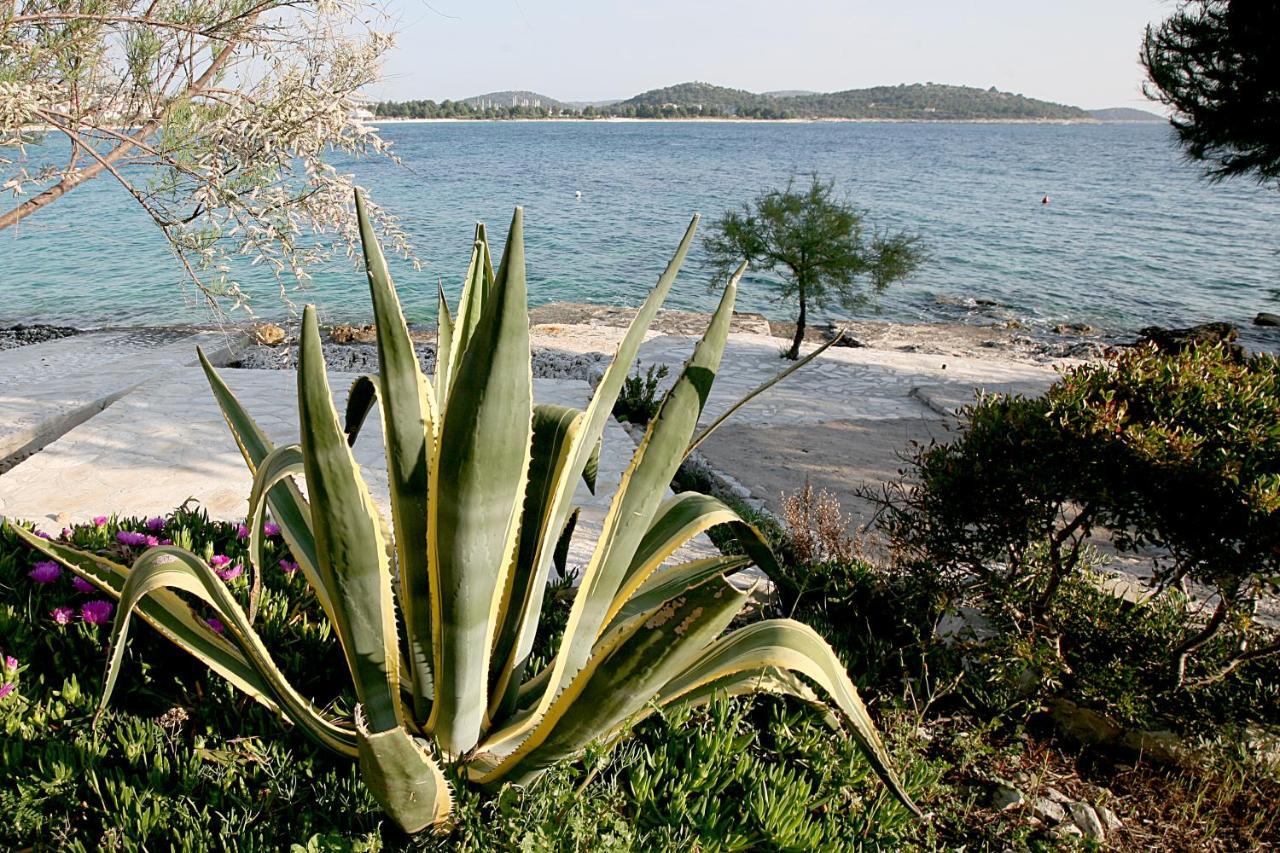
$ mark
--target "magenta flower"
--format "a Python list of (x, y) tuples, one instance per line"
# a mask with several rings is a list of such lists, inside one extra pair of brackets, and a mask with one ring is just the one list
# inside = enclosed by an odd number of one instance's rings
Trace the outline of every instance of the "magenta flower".
[(281, 528), (273, 522), (267, 521), (263, 527), (263, 532), (269, 537), (279, 535), (281, 531)]
[(145, 522), (147, 529), (154, 533), (161, 531), (164, 527), (165, 523), (165, 519), (161, 517), (152, 517)]
[(40, 538), (47, 540), (51, 540), (52, 537), (47, 533), (43, 531), (35, 531), (35, 535)]
[(42, 561), (34, 564), (28, 574), (31, 580), (40, 584), (47, 584), (56, 581), (61, 575), (61, 569), (56, 562), (49, 561)]
[(285, 559), (281, 559), (279, 562), (279, 566), (285, 574), (291, 574), (295, 572), (299, 569), (298, 563)]
[(69, 528), (64, 527), (61, 532), (61, 539), (67, 540), (71, 539), (73, 535), (73, 531)]
[(105, 623), (110, 619), (115, 606), (109, 601), (99, 599), (84, 603), (81, 608), (81, 618), (87, 623), (96, 625)]
[(174, 543), (171, 539), (166, 538), (159, 540), (159, 544), (163, 546), (170, 546)]
[(234, 564), (224, 569), (215, 569), (215, 574), (224, 581), (230, 581), (240, 576), (243, 572), (243, 566), (239, 564)]
[(0, 683), (0, 700), (4, 699), (12, 693), (17, 686), (13, 683), (6, 682), (4, 683)]
[(50, 612), (54, 622), (59, 625), (67, 625), (74, 619), (74, 609), (68, 606), (60, 606), (55, 608)]
[(145, 538), (145, 544), (149, 547), (157, 547), (160, 543), (159, 539), (155, 536), (147, 535)]
[(127, 546), (134, 547), (146, 544), (148, 537), (144, 534), (131, 531), (119, 531), (116, 538), (121, 543)]
[(3, 669), (5, 673), (15, 673), (19, 665), (18, 660), (12, 656), (5, 656), (3, 663)]
[(96, 591), (96, 587), (91, 583), (83, 578), (76, 576), (72, 578), (72, 586), (77, 592), (84, 593), (92, 593)]
[(242, 540), (250, 538), (250, 530), (246, 524), (242, 523), (238, 525), (237, 532), (237, 538)]
[(221, 634), (225, 631), (225, 626), (223, 622), (215, 617), (211, 617), (203, 621), (217, 634)]
[(105, 527), (109, 519), (105, 516), (95, 516), (92, 520), (93, 524), (98, 527)]
[(231, 562), (230, 558), (226, 555), (214, 554), (209, 560), (209, 565), (215, 569), (217, 569), (225, 566)]

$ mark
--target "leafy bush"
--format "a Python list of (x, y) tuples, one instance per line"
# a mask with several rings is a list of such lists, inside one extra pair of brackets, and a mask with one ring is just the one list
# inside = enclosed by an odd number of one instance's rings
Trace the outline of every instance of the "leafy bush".
[(1080, 566), (1089, 535), (1097, 528), (1121, 551), (1155, 553), (1155, 582), (1164, 589), (1190, 581), (1204, 585), (1218, 596), (1218, 606), (1206, 624), (1185, 626), (1184, 636), (1167, 648), (1174, 679), (1183, 684), (1187, 659), (1223, 630), (1233, 637), (1239, 652), (1209, 669), (1203, 665), (1188, 683), (1204, 686), (1245, 664), (1280, 652), (1275, 643), (1254, 644), (1258, 597), (1274, 589), (1280, 566), (1280, 363), (1270, 355), (1240, 357), (1223, 348), (1200, 346), (1170, 356), (1148, 347), (1133, 348), (1107, 363), (1069, 370), (1044, 398), (986, 397), (963, 411), (963, 432), (954, 443), (923, 447), (915, 454), (909, 475), (879, 496), (885, 506), (884, 525), (901, 551), (956, 591), (977, 581), (1004, 606), (1009, 617), (1034, 623), (1045, 619), (1065, 578)]
[(638, 366), (632, 374), (626, 378), (619, 396), (613, 407), (613, 414), (618, 420), (644, 426), (657, 414), (660, 402), (657, 392), (661, 380), (669, 374), (668, 365), (649, 365), (643, 376)]

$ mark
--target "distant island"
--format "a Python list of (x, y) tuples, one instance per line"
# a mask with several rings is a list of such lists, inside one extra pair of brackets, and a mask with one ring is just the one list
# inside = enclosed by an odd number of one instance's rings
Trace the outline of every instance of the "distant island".
[(375, 118), (418, 119), (640, 118), (645, 119), (729, 118), (767, 120), (826, 119), (927, 121), (1163, 121), (1162, 116), (1130, 108), (1089, 110), (997, 90), (929, 83), (865, 88), (826, 93), (797, 90), (785, 90), (757, 93), (699, 82), (690, 82), (652, 90), (618, 101), (570, 102), (527, 90), (499, 91), (457, 100), (385, 101), (370, 105)]

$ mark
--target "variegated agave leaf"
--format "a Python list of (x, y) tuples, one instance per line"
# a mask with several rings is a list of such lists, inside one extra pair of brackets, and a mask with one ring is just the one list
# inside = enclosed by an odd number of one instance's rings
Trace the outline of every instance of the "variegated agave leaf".
[[(353, 720), (333, 720), (295, 692), (276, 669), (244, 612), (201, 559), (175, 548), (151, 549), (129, 569), (17, 530), (25, 540), (121, 601), (108, 671), (108, 695), (134, 613), (238, 687), (287, 717), (331, 749), (358, 759), (365, 782), (390, 817), (409, 833), (446, 822), (453, 799), (437, 752), (479, 785), (528, 781), (594, 742), (610, 742), (657, 708), (697, 705), (721, 694), (768, 692), (790, 695), (821, 709), (830, 723), (847, 728), (894, 795), (914, 811), (854, 686), (830, 647), (813, 630), (790, 620), (759, 621), (722, 636), (750, 593), (733, 586), (726, 576), (754, 562), (768, 573), (777, 563), (761, 533), (715, 498), (693, 493), (663, 497), (680, 463), (724, 418), (693, 435), (724, 353), (740, 271), (731, 279), (702, 339), (651, 421), (614, 495), (551, 663), (535, 672), (529, 668), (551, 569), (562, 571), (578, 513), (572, 499), (580, 478), (594, 489), (603, 431), (631, 365), (692, 244), (697, 218), (628, 329), (585, 410), (533, 404), (522, 216), (518, 208), (496, 272), (483, 226), (477, 227), (461, 301), (453, 315), (440, 289), (435, 382), (423, 376), (392, 281), (357, 194), (366, 269), (377, 327), (380, 371), (351, 385), (343, 423), (333, 405), (314, 309), (304, 311), (298, 378), (300, 443), (276, 448), (203, 357), (210, 385), (254, 479), (249, 508), (255, 603), (264, 554), (263, 523), (274, 516), (341, 642), (358, 702)], [(384, 523), (351, 452), (363, 424), (376, 409), (381, 418), (390, 490), (391, 524)], [(695, 535), (729, 524), (747, 553), (666, 565)], [(229, 628), (224, 639), (194, 618), (175, 590), (203, 599)], [(786, 374), (751, 392), (734, 410)], [(309, 502), (294, 480), (304, 476)]]

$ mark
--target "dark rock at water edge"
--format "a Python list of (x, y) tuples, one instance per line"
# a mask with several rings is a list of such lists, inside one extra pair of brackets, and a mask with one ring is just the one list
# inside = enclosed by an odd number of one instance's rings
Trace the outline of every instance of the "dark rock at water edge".
[(1244, 350), (1238, 345), (1233, 343), (1238, 337), (1238, 330), (1234, 325), (1224, 322), (1212, 322), (1185, 328), (1168, 329), (1157, 326), (1152, 326), (1141, 329), (1136, 345), (1150, 343), (1163, 352), (1174, 353), (1181, 352), (1192, 347), (1204, 345), (1228, 344), (1231, 352), (1239, 356)]
[[(577, 379), (593, 384), (602, 376), (610, 358), (602, 353), (580, 354), (555, 350), (535, 348), (532, 352), (532, 371), (535, 378)], [(376, 344), (341, 344), (324, 342), (323, 348), (327, 370), (332, 372), (374, 374), (378, 372), (378, 357)], [(247, 349), (236, 366), (241, 368), (291, 370), (296, 368), (298, 349), (294, 346), (254, 346)], [(428, 374), (434, 374), (436, 366), (436, 350), (433, 344), (416, 344), (415, 348), (422, 370)]]
[(1280, 327), (1280, 314), (1265, 312), (1259, 312), (1253, 321), (1255, 326), (1270, 327)]
[(0, 350), (11, 349), (79, 334), (81, 330), (70, 327), (65, 327), (43, 324), (19, 324), (8, 328), (0, 329)]

